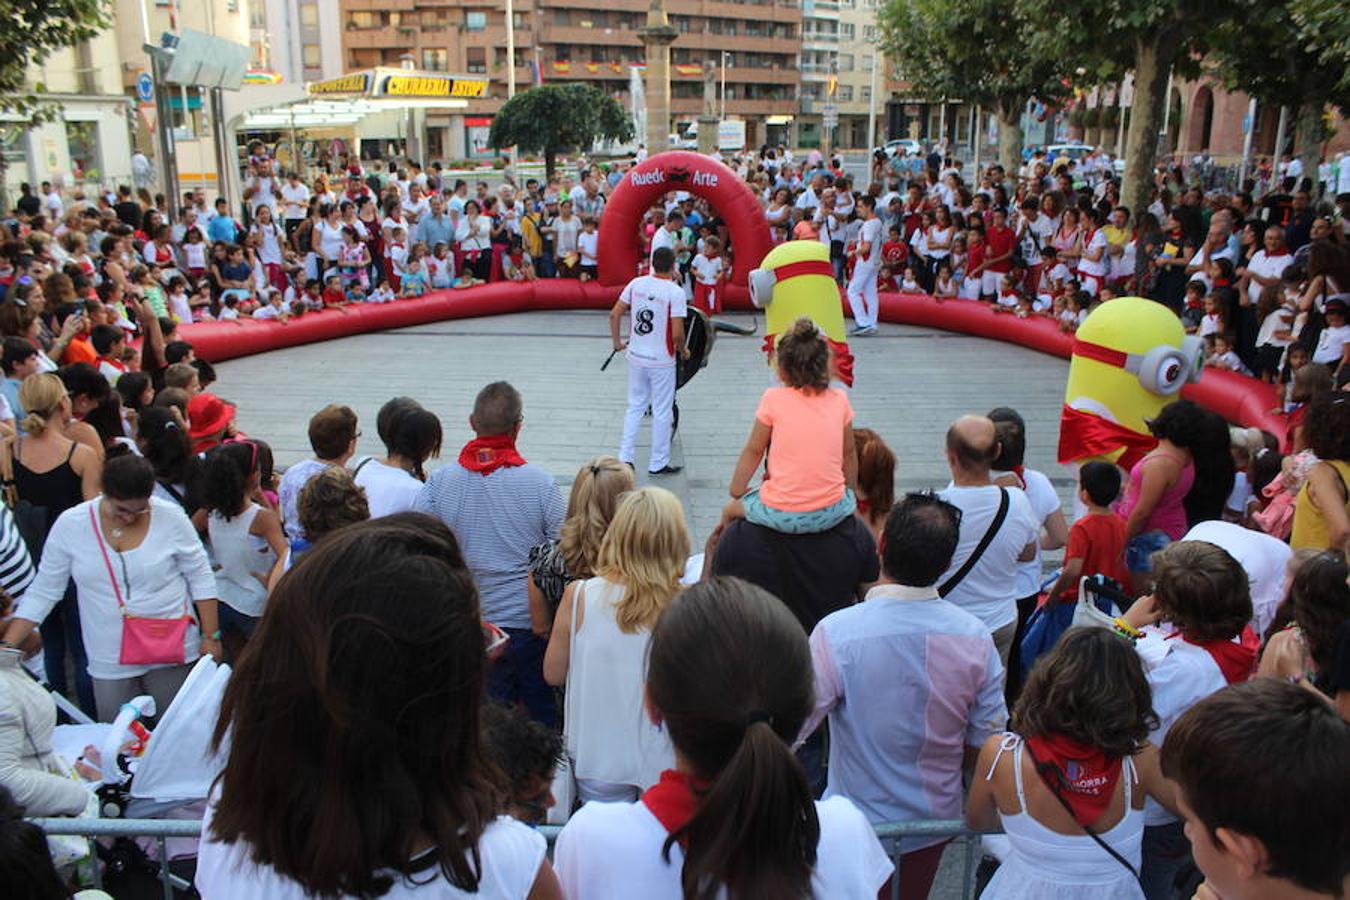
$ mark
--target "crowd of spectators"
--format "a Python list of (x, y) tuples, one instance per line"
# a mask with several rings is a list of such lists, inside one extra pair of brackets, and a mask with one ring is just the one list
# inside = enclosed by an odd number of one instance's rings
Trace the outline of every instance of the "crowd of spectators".
[[(257, 159), (246, 186), (250, 234), (271, 229), (283, 259), (260, 286), (191, 269), (168, 225), (149, 209), (97, 259), (81, 251), (104, 212), (72, 210), (58, 239), (28, 216), (5, 251), (3, 452), (6, 504), (0, 508), (0, 582), (14, 602), (0, 631), (0, 783), (28, 816), (80, 814), (89, 795), (50, 746), (55, 707), (21, 667), (41, 641), (47, 683), (105, 722), (139, 693), (166, 709), (200, 654), (234, 664), (214, 736), (225, 766), (208, 802), (195, 884), (205, 898), (310, 895), (410, 896), (439, 883), (447, 896), (553, 897), (833, 897), (928, 896), (947, 838), (904, 838), (897, 875), (871, 825), (955, 817), (1006, 833), (985, 843), (999, 865), (983, 896), (1091, 898), (1342, 896), (1347, 886), (1350, 723), (1350, 412), (1341, 357), (1294, 366), (1290, 446), (1238, 429), (1183, 399), (1151, 423), (1160, 448), (1126, 473), (1103, 463), (1083, 466), (1077, 487), (1086, 512), (1069, 526), (1045, 475), (1025, 467), (1026, 422), (1006, 407), (951, 422), (943, 447), (951, 483), (896, 497), (896, 460), (883, 435), (861, 428), (813, 355), (814, 330), (798, 322), (782, 385), (766, 392), (745, 457), (755, 463), (724, 474), (735, 500), (695, 569), (682, 503), (609, 455), (584, 461), (566, 498), (552, 475), (520, 454), (525, 398), (505, 381), (484, 386), (468, 416), (475, 436), (435, 470), (443, 435), (439, 416), (406, 396), (386, 402), (374, 423), (385, 453), (354, 459), (361, 422), (340, 402), (315, 411), (307, 427), (313, 456), (278, 473), (264, 435), (241, 435), (212, 370), (174, 330), (186, 319), (156, 305), (181, 277), (203, 310), (227, 310), (296, 287), (286, 259), (328, 278), (324, 234), (347, 243), (379, 195), (398, 200), (376, 257), (363, 237), (347, 261), (367, 292), (405, 283), (391, 256), (412, 202), (417, 226), (486, 215), (462, 186), (440, 184), (411, 164), (377, 188), (353, 175), (335, 209)], [(988, 170), (970, 195), (959, 171), (893, 169), (855, 198), (846, 175), (768, 152), (731, 160), (764, 195), (775, 234), (842, 242), (836, 272), (866, 311), (870, 234), (896, 227), (915, 282), (949, 277), (961, 232), (984, 245), (977, 297), (1038, 284), (1052, 246), (1077, 296), (1134, 290), (1167, 263), (1115, 204), (1108, 172), (1084, 180), (1033, 161), (1026, 179)], [(483, 247), (437, 240), (455, 271), (491, 279), (549, 202), (549, 183), (500, 192)], [(1293, 314), (1324, 335), (1344, 328), (1345, 224), (1312, 233)], [(1035, 620), (1078, 602), (1079, 578), (1109, 579), (1121, 610), (1031, 653)], [(1230, 289), (1240, 298), (1271, 271), (1303, 214), (1293, 204), (1265, 233)], [(673, 193), (651, 211), (652, 244), (694, 254), (697, 238), (677, 236), (702, 203)], [(1080, 267), (1108, 226), (1123, 230), (1136, 261), (1126, 273)], [(600, 216), (610, 175), (589, 171), (568, 193), (567, 219)], [(1227, 201), (1203, 230), (1202, 269), (1229, 245)], [(136, 643), (135, 619), (176, 623), (168, 642)], [(547, 815), (566, 822), (551, 862), (535, 825)], [(1041, 553), (1063, 549), (1065, 573), (1044, 593)], [(1185, 234), (1205, 208), (1185, 198), (1168, 213)], [(798, 419), (828, 413), (829, 437), (812, 446)], [(702, 250), (732, 251), (710, 212)], [(246, 241), (203, 251), (229, 261), (258, 251)], [(779, 489), (748, 489), (765, 458)], [(207, 230), (238, 226), (223, 200)], [(24, 827), (0, 801), (0, 835)], [(0, 870), (21, 852), (0, 839)]]

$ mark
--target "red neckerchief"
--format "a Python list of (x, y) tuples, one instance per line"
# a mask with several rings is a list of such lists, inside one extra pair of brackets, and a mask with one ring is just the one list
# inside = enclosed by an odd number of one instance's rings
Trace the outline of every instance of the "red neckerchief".
[[(837, 342), (827, 337), (825, 339), (831, 351), (831, 359), (832, 375), (850, 389), (853, 385), (853, 366), (854, 358), (847, 343)], [(771, 359), (776, 349), (777, 333), (766, 335), (762, 345), (762, 349), (766, 356)]]
[(105, 363), (111, 366), (120, 372), (127, 372), (127, 365), (119, 361), (105, 356), (101, 356), (98, 358), (100, 363)]
[(1061, 734), (1050, 735), (1025, 738), (1025, 742), (1038, 762), (1054, 766), (1060, 778), (1053, 781), (1043, 772), (1041, 776), (1048, 786), (1067, 803), (1079, 825), (1089, 826), (1103, 816), (1110, 803), (1122, 771), (1122, 759), (1110, 757), (1097, 748)]
[(514, 437), (510, 435), (493, 435), (472, 439), (461, 450), (458, 461), (464, 468), (486, 476), (500, 468), (524, 466), (527, 462), (516, 450)]
[(1149, 435), (1139, 433), (1102, 417), (1066, 406), (1062, 409), (1058, 459), (1062, 464), (1097, 456), (1104, 456), (1123, 447), (1125, 451), (1115, 463), (1127, 470), (1157, 446), (1157, 439)]
[(1251, 678), (1257, 661), (1259, 640), (1251, 625), (1246, 625), (1239, 637), (1239, 643), (1229, 639), (1195, 640), (1178, 631), (1167, 638), (1179, 637), (1184, 641), (1205, 650), (1216, 663), (1228, 684), (1245, 682)]
[(692, 776), (672, 769), (662, 771), (659, 782), (643, 793), (641, 801), (670, 834), (685, 826), (691, 820), (697, 809), (698, 798), (695, 792), (696, 785)]
[(1018, 477), (1019, 481), (1025, 490), (1026, 483), (1025, 474), (1024, 476), (1025, 468), (1023, 465), (1012, 466), (1011, 471)]

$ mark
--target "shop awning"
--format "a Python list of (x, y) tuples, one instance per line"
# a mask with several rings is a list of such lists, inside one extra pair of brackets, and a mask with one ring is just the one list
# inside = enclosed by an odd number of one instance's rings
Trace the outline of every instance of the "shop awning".
[(470, 99), (486, 98), (488, 85), (487, 77), (430, 72), (380, 67), (347, 74), (333, 79), (309, 83), (305, 86), (307, 98), (248, 112), (237, 125), (239, 129), (249, 131), (310, 127), (330, 127), (351, 125), (372, 114), (418, 108), (446, 110), (467, 108)]

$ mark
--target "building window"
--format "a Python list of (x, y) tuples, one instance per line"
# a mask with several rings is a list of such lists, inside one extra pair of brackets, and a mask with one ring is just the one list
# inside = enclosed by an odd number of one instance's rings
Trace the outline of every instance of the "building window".
[(467, 31), (483, 31), (486, 27), (486, 11), (465, 11), (465, 26)]
[(861, 89), (861, 100), (868, 103), (871, 99), (871, 90), (870, 86), (863, 86)]
[(839, 85), (837, 91), (835, 99), (840, 102), (851, 102), (853, 98), (853, 87), (850, 85)]
[(855, 62), (853, 54), (839, 54), (837, 58), (838, 60), (838, 70), (844, 72), (853, 71)]
[(422, 51), (422, 68), (431, 71), (448, 71), (448, 50), (443, 48), (437, 49), (428, 49), (424, 48)]
[(319, 13), (317, 3), (301, 3), (299, 7), (299, 15), (301, 27), (310, 28), (319, 28)]
[(878, 36), (878, 30), (876, 26), (870, 25), (866, 25), (863, 29), (863, 40), (870, 43), (875, 43)]
[(249, 6), (250, 26), (253, 29), (266, 29), (266, 9), (264, 4), (255, 2)]
[(838, 29), (838, 36), (846, 40), (852, 40), (855, 35), (855, 27), (853, 23), (840, 23)]
[(321, 49), (319, 45), (313, 44), (304, 44), (302, 47), (302, 54), (303, 64), (307, 67), (314, 68), (318, 68), (322, 65)]
[(486, 60), (486, 52), (485, 48), (479, 47), (470, 47), (466, 49), (466, 68), (469, 73), (485, 73), (487, 69)]
[(377, 14), (369, 11), (354, 11), (348, 13), (347, 27), (349, 30), (360, 29), (370, 29), (378, 27), (379, 21)]

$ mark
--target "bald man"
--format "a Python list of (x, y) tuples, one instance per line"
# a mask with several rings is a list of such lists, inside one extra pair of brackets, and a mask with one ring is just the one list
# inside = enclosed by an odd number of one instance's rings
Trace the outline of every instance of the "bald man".
[(1034, 560), (1039, 527), (1027, 497), (1020, 489), (1000, 487), (991, 483), (991, 464), (999, 453), (994, 422), (985, 416), (967, 415), (953, 423), (946, 435), (946, 454), (953, 482), (938, 495), (962, 511), (959, 542), (948, 569), (939, 580), (939, 592), (946, 599), (980, 619), (990, 631), (1005, 668), (1017, 625), (1017, 563)]

